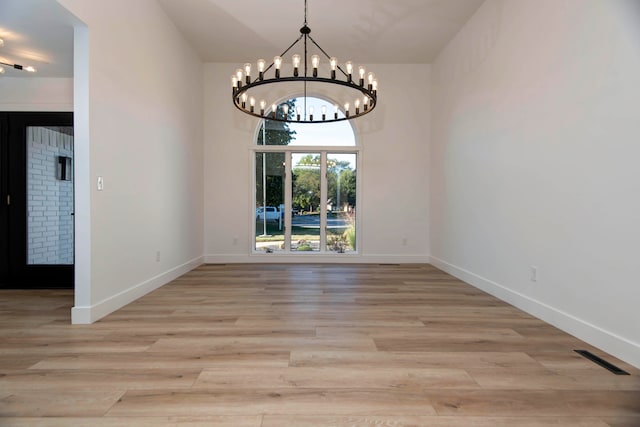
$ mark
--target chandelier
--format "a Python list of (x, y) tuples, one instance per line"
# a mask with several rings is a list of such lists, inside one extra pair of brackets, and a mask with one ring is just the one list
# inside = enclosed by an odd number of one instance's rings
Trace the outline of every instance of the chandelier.
[[(282, 122), (315, 123), (323, 123), (354, 119), (372, 111), (377, 103), (378, 82), (373, 72), (366, 72), (365, 66), (359, 66), (356, 71), (351, 60), (340, 64), (337, 58), (329, 55), (311, 36), (307, 21), (307, 0), (304, 1), (304, 23), (296, 40), (282, 53), (274, 58), (270, 65), (263, 59), (256, 60), (256, 73), (251, 63), (246, 63), (242, 68), (238, 68), (231, 78), (233, 104), (242, 112), (258, 118)], [(291, 55), (292, 64), (285, 64), (283, 58), (295, 47), (303, 50)], [(333, 100), (322, 104), (308, 100), (309, 94), (316, 98)], [(288, 103), (279, 104), (278, 100), (296, 98), (295, 106)]]
[[(1, 66), (5, 66), (13, 68), (19, 70), (21, 70), (29, 72), (36, 72), (35, 68), (31, 66), (23, 66), (23, 65), (7, 63), (0, 60), (0, 74), (1, 74), (5, 73), (5, 69)], [(4, 46), (4, 40), (0, 38), (0, 47)]]

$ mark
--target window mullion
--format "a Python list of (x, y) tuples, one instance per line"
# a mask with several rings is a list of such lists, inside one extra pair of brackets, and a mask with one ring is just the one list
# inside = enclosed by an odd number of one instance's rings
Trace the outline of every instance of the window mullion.
[(325, 252), (326, 250), (327, 207), (327, 195), (328, 191), (327, 180), (327, 151), (320, 152), (321, 153), (320, 190), (320, 252)]
[(287, 253), (291, 251), (292, 214), (292, 179), (291, 165), (292, 153), (289, 151), (285, 153), (285, 213), (284, 218), (285, 222), (284, 249)]

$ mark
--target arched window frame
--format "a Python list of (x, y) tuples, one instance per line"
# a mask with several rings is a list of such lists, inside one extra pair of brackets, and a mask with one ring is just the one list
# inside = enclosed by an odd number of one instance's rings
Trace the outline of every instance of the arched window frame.
[[(284, 233), (284, 246), (281, 251), (265, 251), (256, 247), (257, 226), (255, 212), (251, 212), (252, 233), (251, 256), (274, 256), (283, 257), (289, 255), (295, 258), (307, 256), (360, 256), (361, 240), (361, 209), (355, 209), (356, 249), (347, 253), (342, 253), (327, 249), (327, 208), (326, 203), (320, 203), (320, 235), (319, 250), (308, 252), (291, 251), (292, 207), (292, 185), (291, 181), (292, 159), (293, 154), (320, 154), (321, 158), (320, 172), (321, 178), (320, 200), (328, 200), (327, 193), (327, 155), (334, 154), (354, 154), (356, 158), (355, 172), (356, 176), (356, 196), (357, 204), (361, 206), (361, 199), (362, 148), (358, 141), (358, 135), (357, 130), (349, 120), (341, 123), (348, 123), (353, 136), (354, 145), (258, 145), (260, 134), (264, 121), (259, 121), (256, 126), (250, 151), (252, 177), (251, 182), (251, 209), (257, 206), (256, 183), (259, 178), (256, 174), (256, 163), (257, 153), (284, 153), (285, 161), (285, 214), (283, 219)], [(302, 126), (324, 126), (321, 124), (307, 124)]]

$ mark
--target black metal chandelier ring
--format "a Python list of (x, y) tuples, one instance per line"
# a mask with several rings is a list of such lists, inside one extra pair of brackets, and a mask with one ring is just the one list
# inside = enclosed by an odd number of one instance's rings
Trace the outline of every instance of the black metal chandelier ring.
[[(232, 96), (234, 104), (241, 111), (258, 118), (284, 122), (315, 123), (344, 121), (362, 116), (375, 108), (377, 99), (377, 91), (373, 89), (372, 85), (361, 85), (355, 82), (321, 77), (297, 76), (299, 77), (285, 77), (265, 79), (258, 79), (248, 84), (243, 85), (239, 88), (234, 88)], [(275, 108), (273, 103), (268, 109), (266, 104), (256, 105), (255, 98), (250, 96), (250, 89), (264, 85), (278, 83), (296, 82), (300, 81), (336, 84), (358, 91), (363, 99), (362, 104), (354, 105), (354, 113), (348, 108), (342, 110), (343, 106), (334, 105), (334, 111), (321, 111), (316, 115), (312, 114), (306, 115), (297, 114), (295, 119), (290, 119), (286, 110)], [(339, 115), (338, 110), (344, 111), (344, 115)]]

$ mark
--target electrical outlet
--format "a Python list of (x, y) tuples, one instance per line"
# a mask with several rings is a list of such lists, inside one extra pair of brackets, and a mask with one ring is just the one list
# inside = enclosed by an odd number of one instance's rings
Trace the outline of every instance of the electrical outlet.
[(536, 266), (531, 266), (530, 269), (530, 280), (533, 282), (537, 282), (538, 276), (538, 267)]

